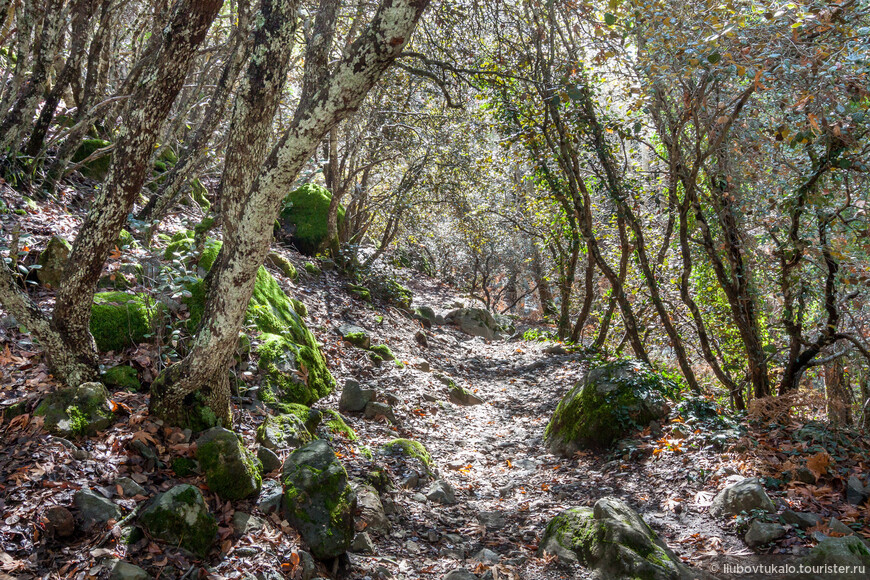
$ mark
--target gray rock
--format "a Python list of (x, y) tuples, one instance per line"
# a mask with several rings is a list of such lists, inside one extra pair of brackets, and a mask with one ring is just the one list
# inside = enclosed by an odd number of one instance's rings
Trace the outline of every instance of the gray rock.
[(376, 393), (374, 389), (363, 389), (357, 381), (351, 379), (347, 379), (343, 388), (339, 402), (339, 411), (358, 412), (364, 410), (368, 403), (374, 401)]
[(463, 406), (472, 406), (482, 404), (485, 402), (484, 401), (469, 391), (461, 387), (455, 385), (449, 389), (449, 399), (452, 403)]
[(263, 519), (241, 511), (237, 511), (233, 514), (232, 525), (234, 531), (238, 536), (242, 536), (248, 533), (255, 532), (262, 530), (265, 526), (265, 522)]
[(435, 480), (430, 486), (426, 496), (429, 501), (445, 504), (452, 504), (456, 503), (454, 488), (445, 480)]
[[(860, 572), (844, 573), (835, 575), (838, 580), (865, 580), (870, 569), (870, 548), (860, 539), (855, 535), (843, 537), (831, 538), (824, 538), (812, 549), (808, 555), (798, 561), (799, 565), (815, 567), (835, 566), (849, 567), (850, 571), (860, 568)], [(821, 573), (817, 575), (811, 573), (806, 577), (815, 580), (825, 580), (835, 577), (828, 573)]]
[(483, 563), (492, 565), (497, 564), (500, 560), (501, 556), (497, 553), (487, 548), (484, 548), (472, 556), (472, 560)]
[(149, 580), (153, 577), (141, 568), (132, 564), (117, 559), (111, 566), (109, 578), (111, 580)]
[(795, 512), (791, 510), (785, 510), (781, 516), (784, 522), (800, 529), (805, 529), (813, 527), (820, 523), (822, 519), (818, 514), (806, 512)]
[(364, 417), (367, 419), (374, 419), (380, 416), (386, 417), (391, 423), (396, 424), (398, 423), (392, 408), (388, 404), (374, 401), (372, 401), (365, 406)]
[(848, 478), (846, 493), (847, 501), (853, 505), (859, 505), (868, 499), (868, 493), (863, 484), (857, 476), (853, 475)]
[(466, 569), (460, 568), (461, 569), (456, 569), (449, 572), (442, 577), (442, 580), (477, 580), (477, 577), (472, 573)]
[(147, 493), (143, 487), (129, 477), (122, 477), (115, 480), (114, 484), (120, 487), (125, 497), (131, 497), (139, 495), (146, 495)]
[(425, 332), (422, 329), (415, 332), (415, 339), (418, 344), (422, 347), (427, 348), (428, 346), (428, 338)]
[(258, 499), (257, 506), (260, 511), (267, 514), (275, 512), (280, 508), (283, 496), (282, 488), (280, 484), (272, 479), (264, 481), (260, 495)]
[(752, 548), (757, 548), (767, 544), (785, 535), (786, 531), (784, 527), (779, 524), (775, 523), (762, 522), (758, 520), (754, 520), (751, 524), (744, 538), (748, 546)]
[(794, 480), (804, 483), (809, 484), (815, 483), (817, 478), (813, 472), (805, 466), (802, 466), (797, 468), (794, 472)]
[(358, 532), (354, 538), (351, 547), (351, 552), (360, 553), (371, 554), (375, 552), (375, 547), (370, 535), (366, 532)]
[(484, 512), (480, 512), (477, 516), (478, 521), (488, 530), (495, 531), (504, 528), (506, 524), (506, 517), (503, 512), (493, 511), (486, 511)]
[(373, 486), (366, 484), (358, 484), (353, 487), (357, 498), (357, 517), (362, 521), (366, 523), (366, 529), (378, 533), (385, 533), (389, 531), (390, 527), (390, 522), (386, 516), (385, 509), (381, 501), (378, 493)]
[(231, 431), (220, 427), (215, 427), (204, 432), (197, 440), (196, 457), (205, 476), (210, 490), (215, 491), (222, 500), (240, 500), (260, 492), (262, 481), (255, 458), (243, 445), (238, 435)]
[(421, 358), (417, 358), (410, 361), (411, 367), (417, 370), (424, 372), (430, 372), (431, 368), (430, 363), (426, 360)]
[(338, 332), (345, 341), (358, 347), (364, 349), (369, 349), (371, 346), (371, 339), (366, 329), (352, 324), (344, 324), (338, 327)]
[(213, 545), (217, 532), (217, 522), (209, 511), (198, 488), (188, 484), (182, 484), (156, 496), (140, 513), (139, 522), (151, 536), (172, 545), (179, 546), (203, 558)]
[(464, 333), (473, 336), (478, 336), (490, 341), (498, 337), (499, 324), (488, 310), (480, 308), (458, 308), (447, 313), (444, 317), (446, 322), (454, 324)]
[(111, 520), (119, 520), (121, 517), (121, 511), (113, 502), (87, 488), (85, 488), (76, 492), (73, 499), (74, 506), (78, 509), (79, 520), (82, 522), (82, 526), (85, 530), (89, 530), (95, 527), (102, 528)]
[(102, 384), (95, 382), (88, 382), (75, 387), (61, 389), (49, 394), (33, 413), (44, 418), (43, 427), (50, 433), (64, 437), (94, 435), (112, 424), (114, 416), (109, 403), (109, 393)]
[(280, 459), (275, 452), (264, 446), (260, 446), (257, 451), (257, 457), (260, 461), (263, 467), (263, 473), (269, 473), (281, 467), (282, 463)]
[(64, 268), (68, 260), (72, 248), (71, 244), (64, 239), (58, 236), (53, 236), (50, 240), (45, 250), (41, 252), (37, 260), (37, 264), (41, 266), (37, 271), (37, 277), (41, 284), (55, 288), (59, 287)]
[(301, 549), (298, 553), (300, 557), (300, 562), (302, 569), (302, 580), (313, 580), (317, 575), (317, 566), (313, 556), (308, 552)]
[(714, 517), (725, 517), (737, 515), (743, 512), (749, 513), (752, 509), (760, 509), (768, 513), (776, 513), (776, 508), (764, 489), (756, 478), (748, 478), (724, 488), (713, 500), (709, 510)]
[(348, 484), (346, 472), (327, 443), (322, 440), (316, 440), (297, 449), (285, 460), (282, 473), (282, 480), (284, 484), (284, 502), (287, 518), (299, 532), (310, 548), (313, 555), (319, 559), (334, 558), (345, 552), (350, 546), (354, 536), (353, 513), (355, 509), (355, 496)]
[(854, 530), (836, 518), (831, 518), (828, 523), (828, 526), (831, 532), (838, 533), (836, 534), (850, 535), (854, 534)]
[(293, 413), (274, 416), (268, 415), (257, 429), (256, 439), (262, 446), (272, 450), (292, 449), (309, 442), (313, 439), (312, 433), (306, 425), (306, 420)]
[(577, 508), (567, 510), (556, 516), (548, 525), (539, 546), (539, 554), (551, 553), (564, 563), (578, 563), (593, 569), (598, 578), (614, 579), (643, 578), (651, 580), (674, 580), (691, 578), (690, 573), (679, 559), (657, 536), (640, 516), (621, 500), (613, 498), (602, 498), (596, 502), (593, 509)]

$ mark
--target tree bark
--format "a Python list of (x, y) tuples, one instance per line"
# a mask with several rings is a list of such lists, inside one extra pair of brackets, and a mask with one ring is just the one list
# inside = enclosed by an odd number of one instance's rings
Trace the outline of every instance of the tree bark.
[(845, 376), (842, 359), (838, 358), (825, 365), (825, 389), (828, 420), (835, 427), (845, 427), (853, 425), (851, 407), (852, 399), (849, 385)]

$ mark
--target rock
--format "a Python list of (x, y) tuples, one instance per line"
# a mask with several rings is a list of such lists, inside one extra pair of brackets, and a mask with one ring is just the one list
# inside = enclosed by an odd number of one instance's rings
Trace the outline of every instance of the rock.
[(417, 307), (414, 311), (414, 318), (418, 320), (428, 320), (430, 323), (434, 321), (436, 317), (436, 313), (432, 307), (424, 305), (424, 306)]
[(562, 344), (555, 343), (557, 344), (548, 345), (542, 349), (543, 354), (562, 355), (569, 353)]
[(73, 498), (73, 502), (78, 511), (79, 520), (82, 522), (82, 526), (86, 531), (95, 527), (102, 528), (111, 520), (119, 520), (121, 517), (121, 512), (117, 505), (104, 497), (86, 488), (76, 491)]
[(398, 455), (404, 458), (417, 461), (426, 473), (430, 473), (430, 469), (433, 465), (430, 455), (424, 446), (419, 442), (407, 439), (394, 439), (383, 445), (381, 451), (388, 455)]
[(274, 416), (267, 416), (257, 430), (256, 439), (263, 447), (273, 450), (292, 449), (309, 442), (314, 439), (305, 422), (308, 415), (307, 407), (297, 405), (306, 410), (293, 413), (287, 413)]
[(760, 509), (768, 513), (776, 513), (776, 508), (764, 489), (756, 478), (748, 478), (725, 487), (714, 499), (710, 505), (709, 512), (715, 517), (725, 517), (737, 515), (743, 512), (748, 513), (756, 509)]
[(430, 486), (426, 496), (428, 500), (438, 503), (447, 504), (452, 504), (456, 503), (454, 488), (445, 480), (435, 480)]
[(595, 503), (594, 508), (576, 508), (567, 510), (556, 516), (548, 525), (539, 546), (539, 554), (551, 553), (564, 563), (578, 563), (593, 569), (599, 578), (618, 580), (633, 578), (644, 578), (650, 580), (673, 580), (691, 577), (690, 573), (675, 554), (663, 543), (638, 514), (622, 501), (614, 498), (602, 498)]
[(370, 554), (375, 552), (374, 544), (370, 536), (367, 532), (359, 532), (354, 538), (351, 547), (351, 552)]
[(129, 346), (145, 342), (152, 331), (154, 321), (161, 320), (163, 310), (160, 304), (144, 293), (132, 294), (118, 291), (95, 293), (91, 312), (90, 329), (100, 352), (114, 351), (118, 352)]
[(500, 559), (500, 555), (492, 550), (484, 548), (472, 556), (472, 560), (486, 564), (493, 565), (498, 563)]
[(310, 547), (313, 555), (319, 559), (334, 558), (345, 552), (351, 545), (354, 533), (353, 514), (355, 507), (355, 498), (352, 490), (348, 485), (346, 472), (330, 447), (322, 440), (316, 440), (297, 449), (285, 460), (282, 473), (285, 505), (287, 517)]
[(859, 505), (868, 499), (868, 492), (861, 481), (856, 475), (851, 475), (848, 480), (846, 491), (847, 502), (855, 506)]
[(339, 411), (356, 412), (363, 411), (368, 403), (374, 401), (376, 392), (372, 389), (363, 389), (358, 382), (352, 379), (347, 379), (343, 388), (339, 402)]
[(478, 522), (490, 531), (495, 531), (504, 528), (506, 524), (506, 517), (503, 512), (493, 511), (489, 511), (485, 512), (480, 512), (477, 516)]
[(428, 338), (424, 330), (417, 330), (414, 336), (416, 341), (421, 347), (426, 348), (428, 347)]
[(277, 482), (273, 480), (266, 480), (263, 484), (260, 495), (257, 502), (257, 508), (262, 512), (266, 514), (278, 511), (281, 506), (283, 495), (283, 491), (281, 485)]
[(262, 481), (257, 460), (243, 445), (238, 435), (226, 429), (215, 427), (204, 432), (197, 440), (196, 457), (206, 478), (209, 488), (225, 500), (239, 500), (258, 493), (261, 489)]
[(52, 433), (64, 437), (94, 435), (112, 424), (114, 417), (109, 402), (109, 393), (101, 383), (90, 382), (74, 387), (60, 389), (48, 395), (33, 413), (44, 418), (43, 428)]
[(205, 556), (215, 541), (217, 532), (217, 521), (209, 512), (200, 492), (196, 487), (188, 484), (181, 484), (173, 487), (165, 493), (158, 494), (154, 499), (150, 501), (140, 514), (139, 519), (140, 523), (151, 536), (172, 545), (179, 546), (201, 557)]
[(358, 484), (353, 487), (357, 498), (357, 508), (356, 515), (358, 519), (366, 523), (366, 529), (378, 533), (387, 533), (390, 528), (390, 523), (386, 515), (385, 510), (378, 493), (373, 486), (366, 484)]
[(359, 348), (368, 349), (371, 347), (371, 339), (367, 332), (364, 328), (351, 324), (344, 324), (338, 327), (338, 332), (341, 336), (343, 340)]
[(832, 533), (840, 534), (848, 536), (854, 534), (854, 530), (845, 524), (840, 521), (836, 518), (831, 518), (828, 523), (828, 527)]
[(805, 529), (813, 527), (819, 524), (822, 519), (818, 514), (812, 513), (795, 512), (791, 510), (785, 510), (781, 516), (784, 522), (800, 529)]
[(72, 248), (71, 244), (64, 239), (58, 236), (53, 236), (49, 241), (45, 249), (39, 255), (37, 263), (40, 267), (37, 271), (37, 278), (41, 284), (54, 288), (59, 288), (63, 273), (64, 268), (68, 260)]
[(124, 497), (133, 497), (139, 495), (146, 495), (146, 490), (140, 485), (129, 477), (122, 477), (115, 480), (114, 483), (116, 486), (120, 487), (123, 493)]
[(141, 568), (132, 564), (117, 559), (112, 565), (110, 571), (109, 580), (151, 580), (151, 575)]
[(108, 368), (101, 378), (106, 386), (114, 390), (122, 390), (132, 392), (139, 392), (142, 388), (136, 369), (128, 365), (120, 365)]
[(477, 577), (472, 573), (466, 569), (460, 568), (461, 569), (456, 569), (449, 572), (442, 577), (442, 580), (477, 580)]
[[(298, 272), (294, 264), (281, 254), (275, 252), (271, 252), (266, 256), (265, 264), (281, 272), (286, 277), (295, 281), (298, 277)], [(302, 316), (306, 315), (297, 311)]]
[(468, 335), (481, 337), (488, 341), (495, 339), (498, 335), (499, 326), (492, 314), (487, 310), (479, 308), (458, 308), (447, 313), (444, 318), (446, 322), (454, 324), (463, 332)]
[(667, 387), (666, 380), (641, 362), (630, 360), (616, 360), (591, 369), (584, 379), (566, 394), (557, 407), (545, 430), (545, 438), (553, 454), (571, 457), (578, 449), (606, 447), (635, 430), (644, 428), (653, 421), (660, 421), (668, 416), (669, 408), (663, 395)]
[(781, 525), (776, 523), (762, 522), (758, 520), (754, 520), (751, 524), (745, 536), (745, 541), (750, 548), (758, 548), (771, 542), (785, 535), (786, 529)]
[(300, 561), (302, 568), (302, 580), (313, 580), (317, 574), (317, 565), (312, 555), (304, 550), (299, 550), (298, 553), (300, 557)]
[(248, 533), (255, 532), (261, 530), (265, 527), (265, 522), (263, 519), (241, 511), (237, 511), (233, 514), (232, 525), (234, 531), (238, 536), (242, 536)]
[(482, 404), (484, 401), (469, 391), (461, 387), (454, 384), (450, 389), (449, 394), (449, 399), (452, 403), (463, 406), (470, 406)]
[(71, 536), (75, 530), (75, 523), (73, 515), (67, 508), (60, 506), (51, 506), (45, 512), (44, 517), (46, 532), (50, 535), (61, 538)]
[(803, 466), (796, 469), (794, 473), (794, 480), (798, 481), (802, 483), (810, 484), (814, 484), (817, 479), (815, 475), (811, 470), (804, 466)]
[(823, 571), (833, 569), (825, 567), (849, 567), (847, 568), (839, 568), (838, 572), (847, 569), (851, 571), (860, 570), (850, 573), (843, 572), (836, 575), (837, 580), (863, 580), (867, 578), (867, 570), (870, 570), (870, 549), (858, 536), (853, 536), (824, 538), (812, 549), (808, 555), (798, 561), (798, 565), (814, 567), (821, 571), (817, 574), (810, 573), (807, 577), (813, 580), (826, 580), (833, 577), (830, 573)]
[(374, 401), (369, 403), (365, 406), (364, 417), (367, 419), (375, 419), (380, 416), (386, 417), (392, 424), (397, 424), (398, 422), (391, 407), (384, 403)]
[(282, 463), (281, 459), (271, 450), (264, 446), (260, 446), (257, 451), (257, 457), (260, 461), (263, 467), (263, 473), (269, 473), (276, 470), (281, 467)]
[[(327, 218), (332, 197), (331, 192), (322, 186), (310, 183), (302, 186), (291, 192), (285, 197), (282, 210), (278, 220), (279, 228), (276, 232), (276, 239), (283, 241), (288, 241), (304, 255), (313, 256), (325, 249), (328, 243), (327, 236)], [(339, 204), (338, 211), (338, 224), (344, 223), (344, 207)]]

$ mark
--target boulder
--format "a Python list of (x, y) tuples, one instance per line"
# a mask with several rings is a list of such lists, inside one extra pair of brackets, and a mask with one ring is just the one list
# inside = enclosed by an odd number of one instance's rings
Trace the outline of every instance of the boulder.
[(454, 488), (445, 480), (436, 480), (431, 484), (425, 497), (430, 501), (443, 504), (452, 504), (456, 503)]
[(374, 553), (375, 549), (374, 544), (370, 536), (367, 532), (360, 532), (355, 535), (351, 547), (351, 552), (369, 554)]
[[(302, 253), (309, 256), (313, 256), (324, 249), (327, 244), (327, 217), (332, 195), (330, 191), (318, 185), (312, 184), (306, 184), (288, 194), (285, 198), (283, 204), (283, 209), (280, 214), (276, 236), (279, 240), (285, 240), (291, 243)], [(345, 209), (339, 204), (338, 211), (338, 219), (339, 225), (344, 221)]]
[[(809, 573), (805, 578), (815, 580), (822, 580), (834, 577), (828, 571), (834, 569), (840, 571), (835, 577), (842, 580), (863, 580), (867, 578), (867, 572), (870, 568), (870, 549), (859, 537), (853, 536), (824, 538), (812, 549), (808, 555), (798, 561), (799, 565), (813, 567), (817, 567), (819, 574)], [(851, 572), (844, 572), (845, 568)]]
[(217, 532), (217, 521), (209, 512), (200, 492), (196, 487), (188, 484), (180, 484), (158, 495), (150, 501), (140, 514), (139, 519), (140, 523), (151, 536), (172, 545), (179, 546), (201, 557), (205, 556), (215, 541)]
[(455, 384), (449, 389), (449, 399), (452, 403), (463, 406), (470, 406), (482, 404), (485, 402), (484, 401), (469, 391)]
[(477, 576), (476, 576), (471, 572), (463, 568), (459, 568), (461, 569), (456, 569), (449, 572), (443, 576), (442, 580), (477, 580)]
[(756, 478), (747, 478), (726, 487), (715, 496), (708, 511), (715, 517), (727, 517), (737, 515), (743, 512), (748, 513), (753, 510), (760, 509), (768, 513), (775, 513), (776, 509), (772, 501)]
[(151, 580), (152, 576), (140, 567), (120, 560), (116, 560), (111, 567), (109, 576), (109, 580)]
[(204, 432), (197, 440), (196, 457), (206, 478), (209, 488), (225, 500), (240, 500), (260, 492), (262, 482), (259, 461), (245, 447), (237, 434), (221, 427), (215, 427)]
[(58, 390), (48, 395), (35, 410), (33, 414), (44, 417), (43, 427), (48, 431), (62, 437), (93, 435), (111, 425), (114, 418), (109, 402), (109, 393), (101, 383), (89, 382), (78, 386)]
[(447, 313), (444, 318), (447, 323), (451, 323), (455, 325), (463, 332), (468, 335), (481, 337), (488, 341), (499, 337), (499, 324), (488, 310), (480, 308), (458, 308)]
[(359, 326), (351, 324), (344, 324), (338, 327), (338, 332), (344, 341), (363, 349), (369, 349), (371, 346), (371, 339), (367, 331), (363, 328)]
[(747, 545), (752, 548), (758, 548), (784, 536), (786, 532), (786, 528), (777, 523), (763, 522), (755, 519), (751, 524), (744, 538)]
[(145, 495), (146, 491), (143, 487), (129, 477), (121, 477), (114, 481), (115, 485), (120, 488), (123, 493), (124, 497), (133, 497), (139, 495)]
[(263, 469), (263, 473), (270, 473), (280, 468), (282, 464), (281, 460), (275, 452), (264, 446), (260, 446), (257, 451), (257, 457), (261, 462)]
[(40, 267), (36, 273), (38, 279), (41, 284), (54, 288), (59, 288), (64, 269), (68, 260), (72, 248), (71, 244), (64, 239), (58, 236), (53, 236), (49, 241), (45, 249), (39, 255), (37, 263)]
[(355, 509), (355, 497), (348, 483), (346, 472), (333, 451), (324, 440), (315, 440), (294, 451), (285, 461), (282, 472), (282, 480), (284, 487), (284, 504), (288, 521), (295, 527), (311, 549), (312, 554), (319, 559), (334, 558), (344, 553), (351, 545), (354, 536), (353, 513)]
[(357, 508), (356, 515), (358, 520), (365, 522), (367, 530), (370, 530), (376, 533), (385, 533), (389, 531), (390, 527), (390, 523), (387, 517), (379, 495), (375, 488), (368, 484), (357, 484), (353, 486), (357, 500)]
[(145, 342), (153, 329), (153, 325), (163, 307), (145, 294), (133, 294), (117, 291), (115, 292), (103, 292), (95, 294), (90, 323), (90, 329), (100, 352), (120, 351), (129, 346)]
[(367, 419), (375, 419), (382, 416), (388, 419), (391, 423), (396, 424), (398, 423), (392, 408), (388, 404), (380, 402), (372, 401), (365, 406), (364, 417)]
[(657, 536), (639, 515), (621, 500), (613, 498), (602, 498), (591, 508), (576, 508), (567, 510), (556, 516), (548, 525), (539, 546), (539, 554), (551, 553), (564, 563), (579, 563), (594, 570), (593, 578), (616, 580), (642, 578), (650, 580), (673, 580), (690, 578), (691, 574), (678, 558)]
[(265, 514), (275, 512), (280, 508), (283, 497), (283, 492), (282, 487), (277, 481), (271, 480), (265, 480), (262, 487), (260, 495), (257, 501), (257, 508)]
[(792, 510), (786, 510), (782, 513), (781, 518), (785, 523), (801, 529), (805, 529), (813, 527), (819, 524), (823, 520), (818, 514), (806, 512), (796, 512)]
[(407, 439), (393, 439), (382, 446), (381, 452), (387, 455), (398, 456), (407, 461), (409, 460), (417, 462), (424, 471), (428, 473), (433, 465), (430, 455), (424, 446), (419, 442)]
[(121, 512), (118, 506), (103, 496), (96, 493), (89, 489), (85, 488), (76, 492), (73, 499), (73, 502), (78, 511), (78, 515), (79, 519), (82, 523), (82, 528), (87, 531), (95, 527), (102, 528), (111, 520), (119, 520), (121, 517)]
[(343, 411), (354, 412), (363, 411), (368, 403), (374, 400), (375, 396), (375, 390), (371, 389), (363, 389), (359, 383), (352, 379), (346, 379), (339, 402), (339, 410)]
[(643, 363), (631, 360), (617, 360), (592, 368), (583, 380), (573, 387), (561, 400), (545, 430), (545, 437), (553, 454), (571, 457), (578, 449), (606, 447), (637, 429), (641, 429), (655, 421), (660, 421), (667, 417), (669, 409), (664, 396), (670, 383)]
[(75, 531), (75, 519), (71, 512), (65, 507), (56, 505), (48, 508), (45, 512), (43, 517), (43, 521), (46, 531), (49, 536), (62, 537), (70, 537)]
[(866, 501), (870, 495), (870, 489), (867, 489), (856, 475), (853, 475), (849, 477), (847, 484), (846, 493), (847, 501), (853, 505), (859, 505)]
[(109, 388), (115, 390), (120, 390), (132, 392), (139, 392), (142, 388), (141, 384), (138, 378), (138, 373), (136, 369), (128, 365), (117, 365), (106, 370), (101, 378), (104, 384)]
[(271, 450), (292, 449), (311, 441), (313, 437), (300, 413), (288, 413), (275, 416), (267, 416), (257, 430), (255, 439), (264, 447)]
[(233, 513), (232, 524), (234, 533), (239, 536), (242, 536), (248, 533), (256, 532), (264, 528), (266, 524), (263, 519), (241, 511), (237, 511)]

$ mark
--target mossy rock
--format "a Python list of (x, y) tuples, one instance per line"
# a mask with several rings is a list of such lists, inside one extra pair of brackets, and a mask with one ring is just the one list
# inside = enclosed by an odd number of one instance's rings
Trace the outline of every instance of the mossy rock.
[(89, 382), (78, 386), (58, 390), (48, 395), (33, 413), (44, 418), (43, 427), (51, 433), (64, 437), (94, 435), (112, 424), (114, 416), (109, 403), (109, 393), (101, 383)]
[(304, 263), (304, 268), (308, 274), (316, 276), (322, 274), (322, 269), (314, 263), (309, 261)]
[(138, 377), (138, 371), (130, 365), (119, 365), (107, 369), (102, 377), (103, 383), (108, 387), (114, 390), (122, 390), (132, 392), (139, 392), (142, 387)]
[(354, 284), (348, 284), (346, 287), (347, 291), (359, 299), (368, 302), (372, 301), (371, 293), (368, 288), (360, 285)]
[(308, 316), (308, 310), (305, 304), (300, 301), (296, 299), (291, 298), (290, 300), (295, 312), (301, 317), (304, 318)]
[(383, 360), (392, 361), (396, 359), (394, 354), (391, 350), (389, 346), (384, 344), (379, 344), (377, 345), (372, 345), (369, 350), (379, 356)]
[(385, 453), (391, 455), (399, 455), (408, 458), (419, 460), (427, 469), (433, 466), (431, 457), (422, 443), (412, 440), (400, 438), (392, 440), (383, 445), (382, 450)]
[[(95, 160), (88, 162), (80, 169), (80, 173), (84, 176), (99, 181), (103, 181), (107, 176), (112, 160), (112, 154), (110, 153)], [(72, 163), (78, 163), (89, 157), (96, 151), (111, 145), (111, 142), (100, 139), (85, 139), (73, 154)]]
[(325, 428), (334, 435), (337, 435), (345, 438), (351, 441), (356, 441), (358, 437), (353, 429), (347, 425), (340, 413), (332, 409), (327, 409), (324, 411), (325, 419)]
[[(799, 560), (800, 564), (808, 567), (812, 566), (819, 570), (831, 570), (833, 566), (843, 567), (844, 574), (835, 576), (839, 579), (848, 580), (862, 580), (866, 578), (866, 572), (870, 567), (870, 547), (859, 537), (855, 535), (850, 535), (843, 537), (833, 537), (825, 538), (804, 557)], [(834, 577), (830, 574), (826, 575), (820, 574), (816, 576), (807, 576), (813, 580)], [(846, 570), (855, 571), (854, 573), (845, 573)]]
[(312, 387), (311, 375), (306, 360), (312, 353), (310, 348), (298, 345), (282, 336), (266, 333), (259, 337), (265, 341), (256, 348), (259, 358), (258, 365), (262, 372), (264, 382), (259, 389), (258, 396), (269, 407), (282, 412), (286, 410), (285, 405), (291, 404), (310, 405), (321, 398)]
[[(280, 212), (279, 220), (278, 237), (287, 239), (303, 254), (313, 256), (325, 249), (328, 242), (327, 238), (327, 222), (329, 206), (333, 195), (326, 188), (313, 184), (306, 184), (290, 193), (284, 200), (284, 209)], [(339, 227), (343, 222), (345, 217), (345, 209), (339, 205), (338, 212)]]
[(144, 269), (142, 265), (137, 263), (124, 263), (119, 266), (117, 270), (109, 274), (101, 276), (98, 282), (98, 288), (116, 290), (120, 291), (129, 290), (137, 284), (141, 284), (144, 280)]
[(135, 239), (131, 233), (123, 228), (119, 234), (119, 237), (116, 243), (119, 249), (123, 249), (127, 248), (132, 249), (136, 249), (140, 247), (139, 243)]
[(654, 580), (679, 580), (691, 578), (690, 572), (679, 559), (657, 536), (637, 513), (619, 499), (603, 498), (598, 500), (593, 508), (577, 508), (566, 510), (555, 517), (548, 525), (539, 546), (539, 554), (553, 554), (564, 563), (579, 563), (594, 570), (598, 577), (619, 580), (637, 579)]
[(413, 295), (410, 289), (403, 285), (391, 276), (382, 275), (368, 277), (365, 283), (371, 295), (387, 304), (391, 305), (404, 309), (409, 309), (413, 300)]
[(63, 238), (54, 235), (49, 241), (45, 249), (39, 255), (37, 263), (40, 267), (36, 273), (38, 279), (41, 284), (54, 288), (59, 288), (62, 278), (63, 272), (70, 255), (72, 248), (71, 244)]
[(195, 178), (190, 182), (191, 190), (191, 197), (200, 207), (206, 213), (210, 210), (211, 204), (208, 198), (208, 191), (202, 183), (199, 178)]
[(244, 447), (239, 437), (233, 432), (219, 427), (215, 427), (204, 432), (197, 440), (196, 456), (210, 489), (215, 492), (224, 500), (240, 500), (260, 492), (262, 484), (260, 461)]
[(371, 345), (371, 339), (367, 332), (364, 328), (351, 324), (343, 324), (337, 329), (343, 340), (359, 348), (368, 349)]
[(307, 413), (290, 413), (274, 416), (267, 416), (256, 431), (256, 441), (268, 449), (275, 450), (296, 448), (313, 440), (312, 434), (305, 424), (309, 417)]
[(637, 429), (642, 429), (652, 421), (664, 419), (670, 410), (664, 396), (675, 386), (641, 362), (630, 360), (619, 360), (601, 365), (590, 370), (585, 378), (567, 393), (557, 407), (545, 431), (545, 437), (552, 453), (569, 457), (579, 449), (593, 448), (598, 449), (606, 447)]
[(271, 252), (267, 257), (266, 262), (267, 265), (276, 269), (282, 273), (286, 277), (295, 281), (298, 277), (298, 272), (295, 266), (284, 256), (275, 252)]
[(178, 457), (173, 459), (171, 466), (173, 471), (178, 478), (186, 478), (195, 474), (198, 468), (198, 465), (196, 461), (187, 457)]
[(356, 506), (355, 495), (348, 483), (347, 473), (328, 444), (322, 440), (316, 440), (292, 452), (283, 464), (282, 481), (284, 488), (284, 503), (287, 519), (298, 531), (309, 547), (315, 558), (321, 559), (334, 558), (343, 554), (351, 545), (354, 534), (353, 514)]
[(199, 490), (191, 484), (180, 484), (163, 493), (159, 494), (144, 508), (139, 517), (139, 522), (151, 536), (174, 546), (178, 546), (200, 557), (204, 557), (214, 543), (217, 533), (217, 522), (208, 509)]
[(90, 329), (100, 352), (120, 351), (127, 347), (144, 342), (152, 330), (154, 320), (162, 314), (161, 306), (145, 294), (130, 294), (117, 291), (98, 293), (94, 296), (90, 325)]

